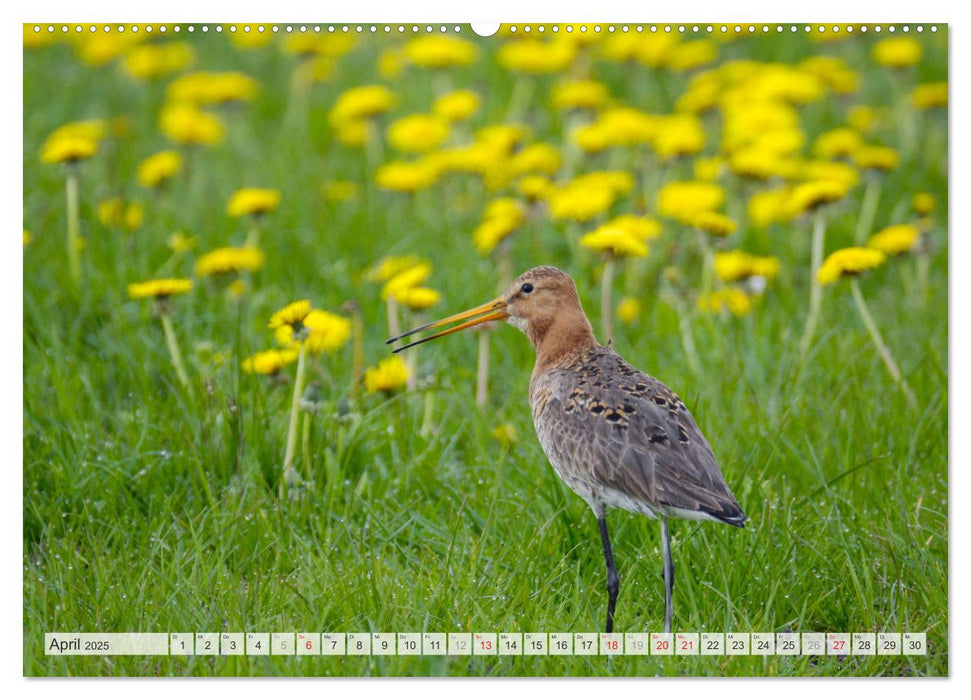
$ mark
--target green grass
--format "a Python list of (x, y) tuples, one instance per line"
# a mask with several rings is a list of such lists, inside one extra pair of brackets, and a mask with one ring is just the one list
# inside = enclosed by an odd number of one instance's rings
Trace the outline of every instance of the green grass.
[[(87, 68), (63, 44), (24, 53), (24, 225), (35, 237), (24, 250), (24, 674), (32, 675), (946, 675), (948, 671), (948, 411), (946, 114), (928, 115), (919, 132), (922, 146), (885, 179), (876, 227), (907, 220), (911, 194), (930, 190), (940, 202), (927, 295), (918, 293), (913, 258), (895, 260), (862, 281), (877, 322), (919, 401), (912, 411), (881, 365), (843, 284), (826, 290), (820, 331), (801, 375), (796, 351), (808, 299), (809, 224), (800, 222), (761, 233), (743, 225), (736, 246), (781, 257), (784, 269), (754, 313), (742, 319), (696, 318), (693, 325), (702, 368), (696, 375), (684, 359), (676, 312), (656, 293), (667, 244), (654, 246), (638, 324), (619, 327), (614, 345), (621, 354), (680, 393), (708, 438), (750, 523), (744, 531), (709, 523), (674, 522), (675, 629), (687, 631), (927, 631), (927, 657), (867, 658), (750, 657), (300, 658), (45, 657), (42, 634), (51, 631), (599, 631), (606, 607), (604, 566), (595, 521), (587, 506), (557, 479), (533, 434), (525, 395), (534, 352), (523, 335), (506, 326), (493, 334), (492, 400), (482, 411), (474, 407), (475, 337), (454, 337), (420, 349), (419, 365), (435, 382), (415, 395), (361, 396), (346, 406), (350, 350), (311, 363), (311, 377), (323, 381), (324, 409), (313, 418), (309, 465), (298, 448), (297, 470), (313, 479), (281, 501), (277, 495), (291, 389), (240, 372), (240, 358), (273, 342), (264, 324), (273, 310), (298, 297), (335, 312), (350, 298), (362, 304), (368, 364), (385, 357), (386, 322), (379, 287), (360, 281), (360, 272), (387, 253), (418, 253), (433, 261), (442, 315), (495, 296), (494, 264), (477, 256), (470, 239), (487, 196), (475, 182), (451, 181), (409, 198), (374, 189), (362, 154), (331, 142), (326, 113), (340, 90), (376, 78), (373, 60), (393, 40), (364, 36), (330, 81), (314, 87), (306, 125), (281, 131), (293, 59), (273, 47), (252, 53), (235, 51), (225, 36), (192, 36), (200, 69), (243, 69), (262, 83), (259, 101), (232, 114), (226, 144), (194, 154), (190, 176), (156, 199), (136, 187), (133, 171), (141, 158), (166, 146), (155, 123), (165, 84), (136, 84), (117, 67)], [(177, 228), (198, 238), (196, 253), (245, 238), (245, 227), (223, 214), (230, 193), (244, 185), (278, 187), (284, 197), (262, 237), (268, 260), (242, 305), (228, 300), (218, 286), (201, 279), (192, 295), (175, 299), (175, 325), (194, 385), (191, 395), (180, 388), (149, 303), (127, 300), (125, 284), (155, 275), (170, 256), (164, 240)], [(38, 163), (39, 147), (52, 129), (72, 119), (124, 116), (131, 135), (81, 168), (84, 284), (72, 287), (64, 248), (64, 183), (59, 168)], [(664, 619), (658, 523), (623, 512), (608, 515), (621, 579), (617, 631), (658, 631)], [(814, 52), (837, 52), (862, 74), (859, 102), (888, 108), (894, 97), (889, 76), (868, 59), (873, 36), (821, 48), (800, 36), (768, 36), (725, 44), (720, 57), (796, 61)], [(595, 260), (571, 256), (561, 227), (540, 217), (515, 235), (516, 268), (555, 263), (573, 274), (596, 327), (599, 302)], [(480, 62), (452, 76), (487, 96), (475, 126), (501, 120), (513, 81), (494, 64), (495, 40), (480, 40)], [(670, 109), (656, 82), (676, 96), (685, 80), (597, 64), (594, 71), (619, 96), (652, 112)], [(146, 224), (132, 234), (99, 225), (96, 201), (111, 194), (141, 200)], [(432, 84), (422, 72), (408, 69), (393, 85), (400, 98), (395, 115), (427, 109)], [(850, 244), (862, 191), (859, 187), (830, 214), (827, 251)], [(808, 138), (843, 121), (846, 102), (829, 97), (801, 109)], [(924, 36), (925, 57), (911, 81), (947, 79), (947, 36)], [(536, 138), (561, 143), (559, 118), (545, 108), (543, 78), (529, 112)], [(320, 196), (321, 185), (333, 179), (355, 180), (364, 188), (356, 202), (332, 203)], [(490, 434), (501, 421), (514, 424), (520, 439), (505, 449)], [(420, 437), (426, 391), (434, 402), (434, 435)], [(874, 140), (895, 143), (897, 131), (889, 112)], [(192, 255), (176, 261), (172, 274), (192, 275)], [(666, 179), (689, 176), (687, 161), (665, 170)], [(740, 206), (730, 182), (729, 211)]]

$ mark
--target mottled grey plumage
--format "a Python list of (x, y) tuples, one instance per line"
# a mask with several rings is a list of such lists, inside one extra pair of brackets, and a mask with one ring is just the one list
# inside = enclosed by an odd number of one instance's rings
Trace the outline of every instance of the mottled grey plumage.
[(530, 386), (530, 400), (537, 436), (559, 477), (590, 504), (598, 516), (607, 505), (655, 517), (659, 515), (690, 519), (714, 519), (741, 527), (746, 518), (727, 486), (710, 447), (680, 398), (656, 379), (632, 367), (611, 348), (596, 345), (533, 376)]

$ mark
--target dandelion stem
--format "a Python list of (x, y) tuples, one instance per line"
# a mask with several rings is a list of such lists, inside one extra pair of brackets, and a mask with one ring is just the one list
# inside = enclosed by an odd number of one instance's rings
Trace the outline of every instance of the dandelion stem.
[(613, 322), (612, 313), (613, 309), (612, 298), (612, 289), (614, 273), (615, 261), (614, 257), (608, 253), (604, 267), (601, 280), (602, 284), (601, 299), (601, 330), (604, 343), (608, 343), (612, 340), (613, 334)]
[(858, 219), (854, 239), (857, 245), (863, 245), (867, 237), (872, 231), (873, 226), (881, 191), (882, 178), (878, 177), (873, 177), (867, 184), (861, 204), (860, 215)]
[(286, 448), (283, 465), (283, 477), (280, 483), (280, 496), (284, 496), (286, 483), (292, 476), (292, 465), (295, 453), (297, 432), (297, 423), (299, 411), (299, 402), (302, 390), (306, 361), (306, 343), (301, 340), (294, 386), (288, 430)]
[(303, 457), (305, 465), (306, 477), (308, 482), (312, 480), (313, 471), (310, 447), (310, 428), (312, 415), (310, 411), (305, 411), (303, 418), (302, 445)]
[(400, 333), (400, 329), (397, 308), (397, 303), (393, 296), (389, 296), (387, 300), (388, 331), (390, 337), (397, 337)]
[(67, 165), (66, 174), (67, 237), (68, 257), (72, 279), (77, 283), (81, 278), (79, 217), (79, 178), (77, 165), (72, 163)]
[(899, 368), (885, 343), (859, 286), (858, 280), (854, 278), (850, 280), (852, 294), (858, 311), (873, 342), (893, 380), (905, 395), (911, 408), (917, 408), (917, 401), (913, 392), (903, 377)]
[(363, 371), (363, 360), (364, 356), (363, 341), (363, 325), (360, 310), (354, 310), (352, 317), (352, 332), (353, 336), (352, 363), (350, 394), (353, 398), (358, 389)]
[(254, 248), (259, 246), (261, 230), (260, 221), (258, 215), (249, 216), (250, 220), (250, 226), (245, 245), (248, 248)]
[(810, 291), (809, 308), (803, 333), (799, 347), (801, 361), (805, 359), (814, 336), (820, 313), (822, 297), (822, 291), (818, 279), (818, 271), (821, 265), (825, 246), (826, 221), (820, 212), (816, 212), (813, 222), (812, 247), (810, 273)]
[(432, 419), (434, 411), (435, 395), (433, 391), (429, 389), (425, 392), (422, 424), (419, 433), (421, 437), (427, 438), (434, 432)]
[(490, 358), (489, 330), (485, 328), (479, 332), (478, 337), (477, 375), (476, 388), (476, 405), (480, 407), (485, 405), (488, 399), (489, 368)]
[(701, 364), (698, 355), (689, 314), (680, 304), (678, 307), (679, 327), (682, 343), (688, 362), (689, 366), (696, 376), (701, 376)]
[(189, 380), (183, 362), (179, 346), (172, 323), (170, 314), (163, 312), (160, 316), (170, 356), (172, 362), (180, 382), (184, 387), (189, 388)]

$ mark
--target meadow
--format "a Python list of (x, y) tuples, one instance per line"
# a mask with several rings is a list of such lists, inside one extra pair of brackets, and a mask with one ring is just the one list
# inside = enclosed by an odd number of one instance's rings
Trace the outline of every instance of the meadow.
[[(190, 31), (36, 33), (24, 25), (23, 470), (24, 674), (29, 675), (939, 676), (948, 674), (948, 29), (843, 31), (694, 32), (550, 27), (481, 38), (469, 31), (328, 30)], [(744, 531), (711, 523), (674, 521), (675, 631), (926, 631), (927, 656), (851, 657), (45, 657), (42, 636), (49, 631), (601, 632), (608, 594), (596, 522), (587, 505), (558, 480), (535, 438), (526, 397), (534, 350), (520, 332), (507, 326), (435, 341), (393, 365), (385, 341), (393, 332), (485, 302), (515, 274), (546, 263), (570, 272), (601, 341), (678, 392), (705, 433), (749, 522)], [(664, 609), (659, 527), (641, 516), (613, 510), (608, 517), (621, 580), (615, 631), (659, 631)], [(321, 326), (273, 314), (304, 298), (320, 311)]]

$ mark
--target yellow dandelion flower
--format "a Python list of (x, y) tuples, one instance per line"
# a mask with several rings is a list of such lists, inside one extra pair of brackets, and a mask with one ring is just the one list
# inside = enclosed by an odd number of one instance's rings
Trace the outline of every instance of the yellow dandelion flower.
[(625, 214), (614, 218), (607, 222), (603, 227), (617, 228), (625, 231), (639, 240), (645, 241), (657, 238), (661, 232), (661, 224), (654, 219), (649, 217), (630, 214)]
[(610, 99), (609, 91), (603, 83), (591, 80), (571, 80), (556, 84), (551, 91), (551, 102), (556, 109), (598, 109), (606, 105)]
[(549, 209), (550, 217), (554, 220), (571, 220), (583, 223), (607, 212), (614, 203), (617, 195), (611, 188), (603, 185), (581, 186), (574, 182), (554, 187), (547, 195), (546, 199)]
[(456, 122), (465, 121), (476, 113), (481, 105), (481, 98), (478, 93), (471, 90), (455, 90), (439, 97), (433, 102), (432, 113), (450, 122)]
[(580, 242), (581, 246), (597, 252), (605, 253), (615, 257), (647, 257), (649, 250), (643, 240), (633, 235), (627, 229), (605, 225), (581, 237)]
[(865, 169), (867, 168), (877, 170), (888, 171), (896, 168), (899, 163), (900, 157), (898, 151), (892, 148), (883, 146), (863, 146), (853, 153), (853, 160), (857, 167)]
[(241, 188), (232, 195), (227, 206), (228, 215), (234, 217), (241, 217), (249, 215), (261, 215), (273, 211), (279, 204), (281, 197), (279, 190), (255, 188)]
[(23, 231), (23, 247), (26, 247), (32, 240), (32, 234), (25, 229)]
[(847, 191), (856, 186), (860, 179), (860, 173), (856, 168), (846, 162), (836, 161), (812, 160), (799, 163), (797, 168), (787, 176), (804, 181), (830, 181), (836, 183)]
[(424, 262), (420, 262), (399, 272), (389, 279), (385, 284), (381, 293), (382, 299), (397, 298), (413, 287), (417, 287), (425, 283), (431, 275), (432, 271), (431, 264)]
[(626, 325), (631, 325), (640, 317), (642, 309), (640, 301), (634, 297), (626, 296), (620, 300), (617, 309), (617, 316), (620, 321)]
[(898, 255), (911, 251), (918, 240), (920, 235), (917, 226), (910, 224), (898, 224), (886, 228), (871, 236), (867, 242), (867, 247), (880, 251), (889, 257)]
[(764, 228), (774, 223), (781, 223), (787, 221), (791, 218), (792, 213), (789, 207), (791, 192), (788, 188), (777, 188), (771, 190), (756, 192), (750, 197), (747, 208), (748, 219), (755, 227)]
[(364, 381), (367, 393), (386, 392), (392, 392), (405, 386), (409, 375), (408, 369), (403, 359), (397, 354), (380, 362), (376, 367), (368, 368), (365, 373)]
[(492, 436), (504, 447), (508, 447), (517, 442), (517, 432), (514, 425), (510, 423), (502, 423), (492, 430)]
[(664, 64), (672, 70), (681, 72), (693, 70), (712, 62), (717, 58), (718, 50), (714, 42), (703, 39), (685, 42), (680, 42), (674, 45), (667, 53)]
[(726, 311), (735, 316), (741, 316), (746, 315), (752, 311), (754, 307), (753, 298), (737, 287), (728, 287), (699, 297), (698, 302), (698, 309), (704, 313), (719, 313)]
[(49, 138), (52, 140), (61, 138), (78, 137), (98, 142), (105, 138), (108, 132), (108, 125), (106, 121), (102, 119), (90, 119), (70, 122), (59, 127), (52, 132)]
[(391, 256), (383, 258), (374, 266), (365, 272), (364, 277), (367, 281), (374, 282), (385, 282), (402, 272), (425, 262), (419, 257), (412, 255), (406, 256)]
[(919, 192), (914, 195), (912, 201), (912, 205), (915, 211), (922, 216), (926, 216), (932, 213), (936, 206), (936, 199), (930, 192)]
[(781, 264), (778, 258), (771, 256), (755, 256), (740, 250), (729, 251), (716, 253), (714, 257), (714, 269), (719, 279), (726, 282), (732, 282), (758, 276), (770, 281), (778, 274)]
[(252, 101), (259, 90), (258, 82), (246, 74), (234, 71), (220, 72), (199, 71), (182, 75), (174, 80), (167, 88), (166, 95), (170, 102), (191, 104), (197, 106), (222, 104), (232, 102), (245, 102)]
[(717, 179), (721, 174), (725, 165), (725, 159), (718, 156), (712, 157), (700, 157), (695, 159), (693, 165), (693, 172), (696, 180), (707, 182), (711, 182)]
[(441, 294), (436, 290), (426, 287), (411, 287), (396, 292), (395, 297), (396, 301), (402, 305), (414, 311), (424, 310), (438, 303), (441, 298)]
[(504, 152), (510, 151), (517, 145), (529, 137), (530, 133), (529, 127), (519, 124), (492, 124), (479, 129), (475, 134), (476, 142)]
[(754, 146), (740, 149), (730, 155), (728, 161), (730, 170), (740, 176), (760, 180), (765, 180), (776, 177), (792, 177), (796, 168), (796, 162), (771, 150)]
[(45, 163), (73, 163), (93, 157), (98, 149), (98, 141), (82, 136), (57, 136), (53, 135), (44, 144), (41, 151), (41, 161)]
[(186, 252), (194, 248), (196, 242), (195, 238), (187, 236), (181, 231), (176, 231), (167, 238), (167, 244), (174, 253), (179, 254)]
[(352, 201), (358, 198), (360, 191), (360, 187), (358, 183), (352, 181), (340, 180), (335, 180), (324, 185), (324, 195), (327, 200), (334, 202), (341, 202)]
[(831, 159), (850, 156), (863, 145), (863, 139), (860, 133), (853, 129), (844, 127), (840, 127), (823, 133), (814, 141), (813, 150), (816, 156), (823, 159)]
[(816, 180), (798, 184), (792, 188), (787, 205), (792, 215), (796, 215), (811, 211), (826, 204), (838, 201), (847, 194), (848, 188), (838, 181), (832, 180)]
[(122, 223), (129, 231), (133, 231), (141, 227), (144, 221), (144, 210), (140, 204), (136, 203), (129, 203), (124, 212)]
[(405, 66), (405, 55), (403, 50), (397, 47), (394, 47), (383, 50), (379, 55), (377, 61), (377, 69), (379, 74), (385, 79), (392, 80), (400, 76)]
[(544, 199), (554, 186), (552, 182), (548, 177), (541, 175), (527, 175), (518, 180), (516, 187), (517, 192), (528, 200), (533, 201)]
[(365, 85), (349, 89), (339, 95), (330, 112), (330, 120), (333, 125), (348, 121), (365, 119), (390, 110), (396, 100), (391, 90), (384, 86), (378, 85)]
[(191, 145), (213, 145), (221, 142), (224, 137), (224, 127), (222, 121), (216, 116), (187, 103), (176, 103), (165, 106), (161, 111), (159, 121), (160, 128), (167, 138), (176, 143)]
[(469, 65), (476, 59), (478, 52), (477, 47), (471, 42), (457, 37), (447, 36), (427, 36), (410, 40), (405, 46), (404, 53), (409, 62), (420, 67), (437, 69)]
[(910, 99), (913, 105), (920, 109), (929, 109), (939, 107), (946, 107), (948, 104), (948, 98), (949, 90), (947, 81), (942, 81), (938, 82), (926, 83), (915, 86), (910, 95)]
[(351, 147), (362, 147), (371, 139), (374, 132), (374, 126), (367, 119), (354, 119), (335, 124), (335, 135), (340, 142)]
[(694, 214), (685, 222), (698, 229), (713, 236), (722, 237), (726, 237), (734, 233), (738, 226), (734, 220), (723, 214), (713, 211), (699, 211)]
[(352, 325), (350, 320), (336, 314), (316, 309), (307, 316), (304, 323), (309, 330), (309, 335), (306, 341), (306, 348), (311, 354), (330, 353), (342, 348), (351, 337)]
[(312, 311), (312, 306), (309, 300), (303, 299), (291, 303), (287, 305), (273, 314), (268, 323), (268, 328), (275, 329), (285, 326), (294, 327), (302, 327), (303, 323), (307, 316)]
[(849, 111), (847, 115), (847, 122), (852, 128), (861, 133), (869, 133), (877, 124), (879, 120), (877, 110), (867, 105), (855, 105)]
[(95, 66), (105, 65), (119, 57), (132, 46), (141, 42), (147, 38), (147, 34), (143, 32), (109, 32), (97, 31), (92, 33), (86, 32), (82, 33), (77, 44), (77, 53), (81, 61), (88, 65)]
[(882, 251), (861, 247), (850, 247), (835, 251), (826, 258), (818, 270), (817, 277), (820, 284), (828, 285), (838, 281), (841, 277), (857, 275), (880, 266), (886, 261), (886, 256)]
[(242, 298), (248, 289), (247, 281), (243, 279), (236, 279), (227, 285), (225, 295), (231, 300), (237, 300)]
[(577, 54), (577, 45), (572, 41), (560, 39), (547, 40), (531, 39), (518, 39), (504, 44), (499, 50), (497, 56), (500, 65), (513, 72), (531, 74), (549, 74), (562, 72), (572, 64)]
[(194, 52), (189, 44), (182, 42), (171, 42), (162, 44), (146, 44), (133, 47), (124, 55), (123, 64), (128, 73), (134, 77), (145, 80), (152, 80), (186, 69), (194, 59)]
[(209, 252), (201, 256), (196, 263), (196, 273), (200, 276), (210, 276), (234, 273), (245, 271), (256, 271), (263, 267), (265, 257), (263, 251), (254, 247), (244, 247), (240, 248), (228, 247), (222, 247)]
[(798, 64), (798, 68), (814, 75), (822, 81), (837, 94), (847, 94), (857, 91), (859, 84), (859, 76), (846, 63), (843, 59), (833, 56), (817, 55), (807, 58)]
[(518, 224), (514, 220), (498, 217), (487, 219), (480, 223), (473, 234), (473, 242), (478, 252), (482, 255), (486, 255), (490, 253), (517, 228)]
[(159, 187), (175, 176), (180, 171), (182, 164), (182, 156), (178, 151), (167, 150), (152, 155), (143, 160), (138, 167), (137, 176), (139, 181), (144, 187), (151, 188)]
[(265, 47), (271, 43), (273, 39), (272, 33), (268, 31), (259, 32), (256, 25), (235, 25), (237, 31), (229, 33), (230, 42), (237, 48), (243, 50), (253, 50)]
[(678, 156), (698, 154), (705, 145), (705, 134), (703, 126), (699, 118), (692, 114), (676, 114), (658, 118), (655, 122), (655, 131), (652, 143), (655, 151), (663, 160)]
[(387, 130), (388, 141), (395, 148), (401, 151), (411, 153), (422, 153), (434, 149), (447, 139), (449, 134), (449, 124), (444, 118), (431, 114), (413, 114), (401, 118), (391, 123)]
[(188, 293), (194, 287), (191, 279), (168, 278), (169, 279), (155, 279), (129, 284), (127, 288), (129, 297), (133, 299), (142, 299), (147, 298), (164, 299), (174, 295)]
[(267, 375), (272, 375), (277, 373), (286, 366), (298, 360), (299, 351), (294, 348), (285, 348), (283, 349), (274, 349), (258, 352), (243, 360), (241, 367), (246, 372)]
[(509, 170), (515, 175), (531, 174), (535, 173), (549, 175), (553, 175), (559, 170), (562, 160), (558, 149), (553, 145), (546, 143), (534, 143), (525, 146), (515, 153), (508, 161)]
[(722, 206), (725, 196), (723, 188), (713, 183), (693, 181), (674, 181), (666, 184), (659, 189), (657, 196), (657, 212), (663, 216), (687, 223), (699, 212), (713, 211)]
[(413, 192), (431, 186), (437, 181), (439, 174), (438, 168), (430, 161), (425, 159), (420, 159), (412, 162), (394, 161), (380, 166), (375, 174), (375, 180), (378, 186), (387, 190), (403, 192)]
[(874, 45), (872, 52), (873, 58), (878, 64), (892, 68), (899, 69), (916, 65), (922, 57), (923, 49), (919, 41), (909, 37), (892, 37), (881, 40)]

